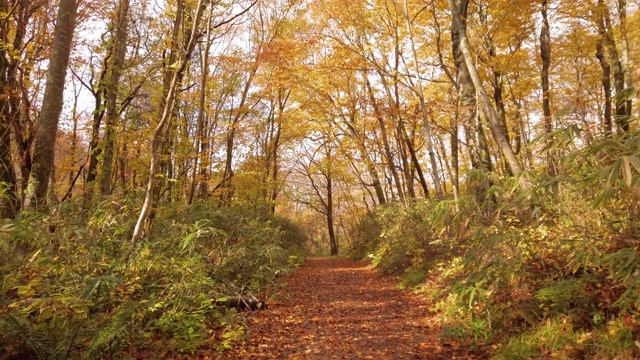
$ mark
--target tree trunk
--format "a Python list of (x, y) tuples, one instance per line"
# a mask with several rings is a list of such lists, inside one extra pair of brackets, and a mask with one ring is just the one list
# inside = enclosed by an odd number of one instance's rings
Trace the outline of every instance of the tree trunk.
[(431, 131), (431, 126), (428, 118), (421, 78), (421, 72), (418, 63), (417, 53), (408, 11), (407, 0), (404, 0), (404, 13), (406, 25), (410, 40), (411, 50), (413, 55), (414, 69), (417, 79), (416, 81), (418, 90), (418, 94), (421, 110), (427, 150), (432, 168), (435, 189), (438, 200), (444, 200), (444, 193), (442, 188), (442, 184), (439, 173), (439, 167), (436, 160), (435, 153), (435, 149), (433, 143)]
[[(154, 181), (151, 198), (153, 199), (148, 214), (148, 222), (150, 223), (155, 216), (155, 212), (162, 193), (162, 187), (166, 183), (165, 179), (171, 179), (169, 173), (170, 169), (169, 152), (172, 145), (172, 141), (169, 135), (171, 131), (171, 121), (175, 116), (175, 103), (179, 94), (178, 90), (171, 98), (172, 104), (167, 104), (171, 87), (175, 85), (176, 89), (180, 86), (182, 79), (182, 73), (175, 76), (178, 72), (176, 66), (179, 68), (181, 65), (182, 56), (186, 51), (188, 44), (191, 39), (189, 36), (193, 31), (193, 27), (188, 29), (184, 27), (186, 17), (185, 10), (187, 3), (185, 0), (178, 0), (176, 4), (176, 10), (175, 19), (171, 35), (169, 57), (165, 59), (163, 54), (163, 77), (162, 96), (156, 114), (157, 118), (162, 119), (166, 108), (170, 108), (171, 110), (165, 123), (158, 133), (158, 162), (156, 168), (156, 175), (159, 178)], [(202, 3), (199, 0), (197, 12)], [(183, 43), (181, 45), (181, 34)]]
[[(368, 171), (373, 180), (372, 186), (373, 186), (378, 200), (378, 204), (383, 205), (387, 203), (386, 196), (382, 187), (382, 184), (380, 180), (379, 174), (373, 162), (370, 158), (368, 154), (364, 154), (364, 160), (366, 164)], [(361, 145), (361, 153), (365, 151)]]
[[(473, 59), (471, 52), (470, 46), (458, 7), (454, 0), (448, 0), (449, 6), (452, 13), (453, 23), (456, 28), (461, 29), (458, 33), (459, 39), (459, 49), (477, 93), (484, 113), (487, 118), (493, 136), (512, 173), (517, 176), (523, 172), (522, 167), (513, 150), (506, 135), (503, 130), (499, 119), (495, 109), (483, 85)], [(526, 186), (524, 178), (520, 183)]]
[(88, 184), (85, 195), (91, 197), (93, 190), (92, 186), (97, 177), (97, 169), (99, 161), (99, 157), (102, 151), (100, 147), (100, 129), (105, 112), (103, 99), (104, 93), (102, 86), (107, 73), (107, 68), (106, 65), (102, 71), (98, 82), (97, 89), (93, 90), (93, 93), (95, 104), (93, 115), (91, 137), (89, 144), (89, 166), (88, 164), (86, 183)]
[(327, 175), (327, 222), (330, 245), (331, 256), (338, 255), (338, 249), (334, 226), (333, 194), (332, 192), (333, 190), (331, 174)]
[[(503, 80), (502, 73), (499, 68), (499, 65), (495, 66), (488, 65), (491, 69), (493, 79), (492, 83), (493, 91), (493, 98), (495, 105), (497, 115), (502, 131), (511, 145), (509, 133), (506, 117), (506, 112), (503, 94)], [(497, 53), (496, 48), (490, 35), (487, 32), (484, 37), (484, 42), (485, 50), (488, 56), (489, 64), (491, 64), (491, 60), (495, 60), (497, 57)], [(488, 26), (487, 15), (488, 8), (485, 6), (480, 6), (479, 15), (482, 26)]]
[(603, 0), (599, 0), (598, 3), (600, 7), (604, 18), (605, 28), (605, 40), (604, 44), (608, 54), (607, 54), (613, 71), (614, 87), (616, 91), (615, 104), (615, 121), (619, 131), (626, 132), (630, 130), (630, 113), (628, 113), (626, 108), (627, 100), (623, 95), (625, 88), (625, 76), (615, 40), (614, 37), (610, 13), (608, 7), (604, 4)]
[[(458, 22), (452, 21), (451, 30), (452, 50), (456, 66), (456, 75), (455, 84), (458, 94), (458, 112), (460, 120), (465, 132), (468, 145), (468, 150), (472, 168), (487, 172), (491, 171), (492, 166), (489, 151), (482, 124), (478, 118), (476, 94), (476, 90), (461, 50), (461, 43), (462, 35), (466, 30), (466, 22)], [(483, 181), (474, 185), (476, 201), (480, 204), (487, 204), (490, 199), (486, 196), (486, 192), (490, 185), (489, 181)], [(467, 19), (468, 4), (468, 0), (459, 0), (457, 6), (463, 18)]]
[(210, 162), (209, 155), (209, 141), (206, 130), (207, 125), (206, 106), (207, 85), (209, 72), (209, 54), (212, 43), (212, 34), (211, 29), (212, 15), (210, 10), (207, 19), (207, 28), (205, 44), (204, 43), (202, 58), (202, 70), (200, 88), (199, 109), (198, 113), (196, 134), (197, 137), (196, 142), (199, 147), (196, 159), (199, 159), (199, 166), (194, 166), (194, 181), (195, 183), (197, 177), (195, 174), (199, 172), (198, 193), (198, 197), (202, 198), (206, 197), (209, 191), (208, 187), (209, 175), (209, 166)]
[[(12, 156), (10, 138), (11, 140), (11, 133), (9, 113), (9, 103), (3, 95), (0, 99), (0, 219), (9, 218), (13, 218), (17, 210), (16, 181)], [(7, 80), (9, 65), (9, 55), (5, 46), (0, 48), (0, 92), (4, 94), (8, 92)], [(0, 41), (7, 44), (9, 32), (8, 26), (6, 22), (0, 30)], [(9, 9), (6, 0), (0, 0), (0, 12), (7, 13)]]
[[(393, 115), (396, 119), (395, 130), (402, 166), (406, 189), (409, 197), (414, 198), (416, 197), (413, 178), (413, 172), (410, 168), (405, 144), (403, 120), (400, 109), (399, 88), (398, 70), (399, 62), (399, 48), (396, 35), (395, 64), (393, 79), (394, 85), (394, 94), (392, 94), (391, 89), (386, 79), (386, 75), (379, 69), (377, 71), (380, 77), (381, 82), (386, 92), (389, 104), (389, 105), (393, 110)], [(388, 159), (393, 159), (390, 150), (386, 152)], [(391, 166), (393, 164), (393, 160), (388, 160)], [(383, 122), (379, 124), (383, 127)]]
[[(29, 1), (11, 1), (1, 0), (0, 5), (0, 11), (3, 15), (0, 31), (0, 41), (2, 45), (0, 50), (2, 73), (0, 84), (0, 94), (4, 97), (0, 115), (13, 133), (13, 140), (15, 145), (10, 152), (20, 160), (12, 159), (15, 164), (17, 160), (20, 170), (20, 184), (15, 177), (15, 194), (17, 202), (23, 201), (32, 165), (32, 146), (34, 138), (34, 122), (31, 117), (31, 109), (32, 95), (29, 88), (31, 74), (37, 66), (35, 64), (40, 61), (39, 55), (44, 49), (33, 52), (27, 57), (22, 57), (29, 51), (28, 45), (33, 43), (34, 36), (33, 29), (43, 26), (45, 19), (39, 18), (40, 23), (32, 24), (32, 19), (39, 9), (45, 5), (44, 1), (37, 2)], [(13, 172), (15, 176), (15, 168)]]
[(413, 175), (413, 167), (409, 160), (409, 155), (406, 143), (403, 136), (402, 124), (403, 120), (400, 116), (397, 116), (398, 123), (396, 124), (395, 131), (396, 143), (399, 150), (402, 165), (403, 177), (407, 193), (410, 199), (416, 199), (416, 194), (414, 186), (415, 183)]
[[(627, 0), (618, 0), (618, 9), (620, 28), (620, 48), (621, 52), (620, 57), (620, 63), (624, 81), (623, 86), (625, 90), (633, 87), (633, 84), (629, 66), (629, 50), (628, 39), (627, 16)], [(626, 114), (630, 116), (632, 113), (632, 98), (630, 95), (626, 102)]]
[(114, 57), (112, 62), (109, 67), (111, 72), (110, 77), (107, 83), (106, 98), (106, 117), (105, 142), (103, 164), (101, 175), (101, 195), (109, 195), (112, 190), (112, 176), (114, 164), (115, 142), (115, 129), (118, 123), (119, 113), (117, 107), (117, 103), (119, 84), (126, 53), (127, 33), (127, 26), (129, 6), (129, 0), (120, 0), (118, 6), (115, 24), (115, 35), (113, 39), (113, 51)]
[(604, 101), (604, 112), (603, 117), (604, 129), (604, 133), (606, 137), (610, 136), (613, 130), (612, 121), (612, 106), (611, 83), (611, 69), (609, 61), (607, 57), (605, 44), (606, 32), (605, 23), (602, 15), (598, 13), (596, 20), (599, 36), (596, 45), (596, 56), (602, 68), (602, 77), (601, 82), (603, 87)]
[(235, 111), (229, 122), (226, 143), (226, 154), (225, 167), (221, 184), (217, 187), (221, 189), (220, 199), (222, 204), (227, 206), (230, 205), (233, 194), (232, 180), (234, 175), (233, 168), (233, 157), (235, 142), (235, 138), (238, 124), (242, 118), (246, 115), (246, 111), (241, 111), (244, 107), (248, 99), (249, 92), (259, 66), (257, 62), (258, 60), (258, 53), (255, 58), (256, 63), (252, 65), (250, 72), (244, 87), (240, 102), (237, 107), (238, 111)]
[(450, 142), (451, 146), (451, 179), (454, 195), (458, 194), (459, 190), (459, 131), (458, 127), (459, 117), (457, 110), (452, 118), (451, 125), (451, 138)]
[[(542, 83), (542, 115), (545, 132), (550, 135), (553, 130), (553, 120), (551, 117), (551, 93), (549, 83), (549, 69), (551, 66), (551, 31), (549, 25), (549, 18), (547, 12), (549, 5), (549, 0), (542, 0), (542, 24), (540, 27), (540, 57), (542, 60), (542, 71), (540, 76)], [(547, 167), (547, 175), (554, 176), (558, 173), (554, 162), (553, 149), (549, 148), (546, 155)], [(553, 140), (549, 138), (549, 143)], [(518, 141), (518, 146), (517, 151), (520, 144)]]
[(279, 192), (279, 184), (278, 186), (280, 165), (279, 163), (278, 152), (280, 141), (282, 134), (282, 119), (280, 119), (277, 128), (272, 148), (272, 157), (270, 181), (271, 186), (268, 200), (270, 213), (275, 214), (275, 208), (276, 202)]
[[(11, 153), (10, 138), (10, 128), (4, 117), (0, 115), (0, 214), (0, 219), (9, 218), (13, 218), (17, 211), (16, 181), (14, 171)], [(6, 105), (4, 100), (0, 99), (0, 114), (4, 112), (2, 110)], [(0, 76), (2, 76), (3, 68), (3, 64), (0, 64)]]
[[(75, 161), (77, 156), (78, 144), (78, 104), (79, 100), (80, 92), (76, 90), (76, 85), (77, 84), (73, 83), (74, 93), (74, 102), (71, 116), (73, 123), (71, 145), (71, 154), (72, 164), (75, 165)], [(67, 195), (63, 198), (72, 197), (75, 184), (75, 179), (78, 179), (75, 175), (73, 170), (69, 170), (69, 189)], [(82, 171), (81, 167), (78, 171)]]
[[(614, 79), (613, 84), (616, 92), (615, 103), (615, 121), (618, 132), (624, 132), (629, 131), (630, 112), (627, 112), (627, 100), (624, 95), (625, 85), (625, 75), (622, 63), (618, 54), (617, 46), (614, 38), (609, 9), (603, 0), (598, 0), (595, 12), (594, 10), (595, 21), (598, 31), (597, 53), (596, 55), (603, 68), (603, 73), (609, 72), (611, 77), (611, 71)], [(605, 91), (605, 100), (611, 102), (611, 98), (607, 99), (606, 89)], [(606, 114), (605, 116), (605, 124), (607, 123)], [(605, 80), (603, 75), (603, 88)]]
[(443, 167), (447, 173), (451, 181), (452, 185), (452, 189), (454, 200), (458, 200), (459, 196), (457, 187), (454, 184), (454, 176), (458, 176), (454, 172), (450, 164), (447, 154), (444, 142), (440, 136), (436, 136), (436, 142), (438, 145), (440, 153), (440, 159), (443, 164), (442, 168)]
[(401, 131), (408, 150), (410, 154), (412, 162), (416, 171), (417, 171), (420, 182), (425, 198), (429, 198), (429, 194), (428, 187), (425, 177), (418, 159), (416, 151), (414, 147), (414, 143), (407, 132), (403, 124), (401, 124)]
[[(480, 169), (482, 163), (480, 153), (480, 148), (477, 131), (476, 94), (475, 87), (472, 81), (460, 49), (460, 33), (464, 31), (465, 23), (458, 25), (452, 21), (451, 30), (452, 50), (456, 67), (456, 75), (455, 84), (458, 94), (458, 112), (463, 126), (466, 131), (467, 139), (472, 167), (475, 169)], [(468, 4), (468, 0), (459, 0), (457, 5), (463, 17), (466, 19)]]
[[(386, 89), (390, 104), (394, 109), (396, 121), (396, 133), (398, 145), (402, 155), (401, 158), (403, 166), (405, 181), (408, 193), (411, 198), (416, 198), (416, 193), (414, 187), (414, 166), (419, 171), (419, 175), (421, 179), (421, 185), (423, 188), (424, 196), (428, 198), (428, 191), (426, 182), (423, 177), (421, 169), (418, 164), (408, 160), (407, 152), (412, 145), (408, 143), (408, 138), (404, 126), (404, 121), (401, 110), (400, 103), (400, 89), (399, 73), (401, 53), (400, 46), (400, 20), (398, 11), (395, 11), (394, 28), (393, 41), (394, 39), (394, 51), (393, 86), (393, 97), (389, 86), (386, 82), (384, 74), (380, 73), (380, 77)], [(415, 153), (411, 155), (409, 156), (415, 156)]]
[(25, 208), (32, 210), (37, 210), (38, 206), (45, 204), (49, 181), (54, 161), (55, 147), (59, 117), (62, 109), (65, 80), (71, 49), (74, 32), (77, 9), (76, 0), (60, 0), (50, 59), (44, 96), (34, 143), (33, 164), (26, 192)]
[(203, 0), (198, 0), (190, 34), (188, 40), (187, 45), (178, 60), (177, 67), (173, 73), (166, 97), (164, 98), (162, 116), (155, 129), (151, 141), (151, 158), (149, 172), (149, 177), (146, 188), (146, 196), (132, 235), (132, 243), (141, 239), (145, 225), (154, 203), (154, 194), (156, 187), (157, 176), (160, 162), (160, 151), (163, 147), (163, 141), (162, 137), (173, 113), (176, 95), (181, 77), (186, 68), (188, 62), (195, 47), (198, 36), (199, 26), (200, 20), (206, 4)]
[(404, 193), (401, 181), (397, 171), (389, 143), (385, 125), (383, 115), (379, 108), (366, 72), (364, 72), (363, 75), (370, 102), (374, 110), (374, 113), (378, 122), (381, 134), (386, 161), (393, 178), (400, 200), (404, 202)]
[(276, 125), (277, 128), (274, 135), (271, 140), (270, 154), (271, 162), (271, 170), (270, 179), (271, 187), (268, 200), (270, 213), (275, 213), (275, 204), (280, 190), (278, 186), (280, 165), (278, 153), (282, 136), (284, 110), (289, 98), (291, 91), (289, 90), (279, 90), (278, 99), (278, 109)]
[[(127, 135), (122, 142), (122, 146), (119, 152), (117, 157), (118, 165), (120, 170), (117, 178), (119, 178), (121, 187), (127, 191), (127, 184), (128, 180), (127, 175), (127, 161), (129, 149), (128, 142), (129, 138)], [(127, 134), (127, 129), (128, 125), (125, 120), (127, 119), (124, 117), (121, 125), (123, 134)]]
[(375, 192), (378, 200), (378, 204), (383, 205), (387, 203), (387, 199), (383, 189), (379, 174), (375, 164), (371, 158), (363, 137), (360, 136), (358, 131), (353, 125), (354, 121), (353, 117), (351, 120), (347, 120), (347, 125), (354, 139), (357, 144), (360, 155), (372, 179), (372, 183), (366, 185), (374, 187)]
[(232, 191), (232, 180), (234, 175), (233, 168), (233, 156), (235, 140), (236, 129), (237, 123), (230, 123), (226, 139), (226, 151), (225, 166), (222, 181), (219, 187), (220, 187), (221, 191), (220, 198), (221, 205), (228, 206), (230, 205), (233, 196)]
[(542, 0), (542, 8), (541, 12), (542, 16), (542, 22), (540, 34), (540, 51), (542, 63), (542, 70), (541, 74), (543, 118), (546, 133), (548, 134), (553, 130), (551, 114), (550, 88), (549, 75), (549, 71), (551, 63), (551, 53), (550, 49), (551, 43), (550, 34), (550, 30), (547, 11), (548, 11), (548, 0)]
[[(548, 18), (548, 0), (542, 0), (542, 8), (541, 12), (542, 18), (542, 22), (540, 34), (540, 52), (542, 63), (541, 79), (542, 95), (543, 120), (546, 134), (550, 134), (553, 130), (553, 126), (551, 108), (551, 101), (549, 73), (551, 62), (551, 43), (550, 28)], [(549, 176), (553, 176), (557, 175), (557, 170), (554, 161), (553, 151), (549, 149), (546, 155), (547, 169), (547, 173)]]

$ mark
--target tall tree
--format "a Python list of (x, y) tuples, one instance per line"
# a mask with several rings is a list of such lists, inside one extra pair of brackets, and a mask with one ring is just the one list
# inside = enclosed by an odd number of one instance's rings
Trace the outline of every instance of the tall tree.
[(370, 102), (379, 125), (379, 129), (381, 134), (381, 139), (384, 150), (384, 155), (396, 187), (400, 201), (404, 201), (404, 190), (397, 171), (387, 133), (385, 121), (384, 117), (376, 98), (375, 98), (372, 86), (368, 78), (368, 74), (365, 72), (363, 76)]
[(458, 34), (460, 39), (459, 48), (472, 81), (475, 87), (483, 112), (487, 118), (493, 136), (512, 173), (517, 176), (524, 171), (507, 137), (502, 128), (500, 120), (483, 84), (475, 64), (467, 36), (466, 29), (463, 25), (461, 14), (455, 0), (448, 0), (449, 6), (452, 13), (453, 22), (455, 27), (462, 30)]
[[(15, 215), (17, 208), (16, 183), (10, 145), (10, 128), (5, 118), (0, 115), (0, 219), (7, 218), (11, 218)], [(4, 70), (0, 60), (0, 77), (2, 77)], [(4, 100), (0, 99), (0, 108), (5, 106)]]
[(598, 39), (596, 45), (596, 56), (602, 68), (602, 76), (601, 81), (603, 89), (604, 99), (604, 110), (603, 114), (604, 132), (605, 136), (609, 136), (613, 130), (612, 121), (612, 100), (611, 77), (611, 63), (608, 56), (606, 43), (608, 35), (605, 20), (603, 4), (600, 5), (595, 12), (595, 20), (598, 31)]
[[(629, 89), (633, 88), (633, 84), (629, 61), (629, 45), (628, 36), (627, 13), (627, 0), (618, 0), (617, 4), (618, 8), (620, 33), (620, 62), (623, 79), (623, 89)], [(625, 105), (626, 116), (630, 116), (632, 113), (632, 97), (629, 95)], [(619, 100), (623, 101), (626, 99), (621, 99)]]
[(330, 245), (330, 255), (338, 255), (338, 245), (335, 230), (335, 204), (334, 199), (336, 190), (335, 183), (338, 176), (338, 164), (335, 145), (333, 143), (332, 134), (325, 129), (323, 134), (313, 142), (321, 144), (313, 144), (313, 150), (308, 146), (302, 146), (306, 156), (298, 161), (300, 169), (299, 172), (309, 180), (311, 194), (309, 194), (310, 199), (301, 198), (298, 200), (324, 216), (326, 223), (326, 227)]
[(220, 197), (222, 205), (230, 205), (233, 193), (232, 184), (232, 180), (234, 176), (234, 169), (233, 165), (234, 157), (234, 152), (236, 144), (236, 138), (240, 121), (248, 114), (248, 109), (246, 105), (249, 97), (251, 87), (259, 66), (258, 60), (256, 55), (256, 60), (250, 65), (238, 105), (231, 113), (227, 131), (225, 148), (226, 150), (225, 164), (222, 182), (217, 186), (221, 191)]
[(427, 111), (424, 96), (420, 67), (418, 63), (418, 58), (412, 27), (409, 16), (408, 9), (407, 0), (404, 0), (404, 6), (403, 11), (406, 23), (407, 31), (409, 35), (410, 46), (413, 57), (414, 69), (416, 77), (417, 90), (423, 122), (427, 150), (431, 164), (437, 198), (440, 200), (444, 200), (444, 194), (439, 173), (439, 167), (436, 161), (431, 125), (427, 115)]
[[(182, 75), (186, 68), (197, 41), (200, 35), (200, 31), (199, 27), (202, 15), (208, 3), (206, 0), (198, 0), (192, 22), (191, 32), (182, 53), (176, 56), (176, 62), (169, 65), (175, 67), (170, 80), (167, 94), (163, 98), (161, 105), (162, 113), (153, 133), (151, 140), (151, 159), (149, 169), (149, 177), (147, 182), (145, 199), (132, 235), (132, 242), (140, 240), (143, 235), (144, 229), (157, 196), (156, 191), (158, 170), (159, 170), (161, 151), (166, 143), (163, 138), (174, 110), (175, 100)], [(176, 22), (181, 20), (177, 17)]]
[[(200, 24), (205, 10), (211, 2), (207, 0), (198, 0), (193, 9), (193, 13), (188, 18), (188, 26), (182, 28), (186, 34), (182, 46), (176, 46), (176, 52), (172, 51), (171, 60), (165, 73), (165, 90), (158, 108), (159, 120), (152, 135), (150, 143), (150, 153), (149, 176), (146, 187), (144, 202), (132, 235), (132, 243), (142, 239), (145, 227), (156, 204), (160, 191), (158, 176), (162, 165), (170, 167), (169, 163), (162, 159), (167, 147), (168, 142), (173, 139), (167, 139), (171, 117), (173, 117), (180, 84), (187, 69), (193, 52), (200, 38), (203, 34)], [(244, 8), (241, 8), (239, 12), (232, 14), (213, 25), (209, 25), (214, 29), (230, 23), (247, 12), (256, 4), (257, 0), (254, 0)], [(182, 20), (180, 14), (176, 14), (173, 39), (177, 39), (175, 32)], [(189, 5), (183, 0), (178, 0), (178, 7)], [(231, 11), (238, 10), (234, 6), (230, 6)]]
[(127, 27), (129, 7), (129, 0), (119, 0), (115, 21), (113, 21), (114, 33), (111, 46), (112, 60), (109, 66), (110, 74), (106, 88), (106, 121), (104, 153), (103, 164), (101, 176), (101, 194), (106, 195), (111, 193), (112, 183), (112, 175), (114, 163), (115, 143), (115, 133), (119, 115), (119, 111), (117, 102), (120, 80), (126, 54), (127, 38)]
[[(39, 75), (33, 76), (42, 53), (49, 47), (50, 35), (46, 25), (47, 21), (42, 15), (46, 13), (46, 0), (33, 1), (23, 0), (1, 0), (0, 5), (0, 44), (0, 113), (2, 128), (0, 132), (2, 139), (3, 154), (12, 160), (1, 160), (4, 170), (0, 170), (4, 189), (3, 201), (11, 204), (10, 208), (17, 210), (26, 188), (32, 164), (32, 146), (34, 135), (34, 125), (31, 93), (37, 90)], [(14, 167), (19, 170), (19, 177), (15, 172)]]
[(197, 141), (200, 148), (199, 151), (201, 157), (200, 168), (194, 166), (194, 171), (198, 168), (200, 177), (198, 194), (200, 198), (206, 197), (209, 191), (208, 186), (210, 161), (209, 156), (210, 141), (206, 133), (207, 123), (206, 105), (207, 95), (207, 85), (209, 74), (209, 55), (212, 43), (212, 30), (211, 28), (212, 16), (211, 12), (208, 13), (206, 39), (203, 49), (202, 62), (201, 87), (200, 92), (198, 117), (197, 122)]
[[(452, 50), (456, 69), (456, 74), (454, 83), (456, 89), (458, 94), (456, 116), (460, 117), (460, 122), (465, 129), (469, 152), (472, 168), (487, 171), (492, 171), (492, 165), (483, 127), (478, 120), (476, 93), (475, 86), (465, 61), (461, 46), (462, 36), (466, 31), (467, 17), (469, 2), (468, 0), (458, 0), (456, 5), (461, 15), (463, 21), (457, 22), (452, 20), (451, 31)], [(485, 193), (489, 185), (486, 183), (476, 187), (476, 197), (480, 203), (485, 201)]]
[[(551, 100), (550, 87), (549, 72), (551, 64), (551, 39), (549, 22), (548, 17), (548, 6), (549, 0), (542, 0), (542, 6), (541, 10), (542, 22), (540, 33), (540, 54), (542, 62), (541, 78), (542, 98), (543, 120), (545, 128), (545, 133), (550, 134), (553, 130), (553, 126), (551, 108)], [(553, 159), (551, 152), (547, 152), (547, 171), (548, 175), (553, 176), (557, 174)]]
[(77, 0), (60, 0), (57, 15), (56, 25), (47, 75), (47, 79), (43, 101), (34, 142), (33, 163), (25, 196), (25, 208), (30, 209), (35, 209), (46, 202), (46, 197), (52, 169), (54, 164), (54, 151), (60, 114), (62, 109), (66, 75), (73, 39), (77, 9)]
[(99, 157), (102, 151), (100, 147), (100, 131), (105, 112), (104, 103), (104, 98), (105, 86), (102, 86), (106, 80), (108, 67), (105, 63), (95, 86), (92, 84), (93, 82), (94, 73), (92, 71), (90, 83), (83, 82), (83, 85), (90, 91), (94, 98), (94, 109), (92, 113), (92, 123), (89, 144), (89, 161), (87, 172), (86, 181), (89, 185), (88, 191), (85, 194), (89, 196), (92, 192), (91, 185), (97, 178), (97, 171), (99, 163)]
[[(17, 205), (16, 190), (16, 182), (13, 163), (10, 139), (11, 135), (9, 112), (9, 102), (6, 95), (8, 91), (6, 88), (8, 82), (9, 62), (10, 57), (8, 53), (10, 49), (6, 46), (0, 47), (0, 89), (2, 93), (0, 96), (0, 219), (14, 217)], [(0, 32), (0, 43), (9, 44), (9, 22), (4, 18)], [(9, 10), (9, 3), (5, 0), (0, 0), (0, 12), (6, 14)]]

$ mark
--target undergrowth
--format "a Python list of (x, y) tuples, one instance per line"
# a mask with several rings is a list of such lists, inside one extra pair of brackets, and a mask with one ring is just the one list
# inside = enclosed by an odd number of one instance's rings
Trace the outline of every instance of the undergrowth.
[[(502, 178), (493, 173), (470, 172), (461, 197), (456, 200), (420, 201), (377, 208), (362, 218), (352, 233), (353, 240), (352, 255), (357, 258), (369, 258), (381, 271), (399, 276), (404, 285), (429, 298), (440, 317), (443, 336), (467, 341), (478, 353), (500, 359), (522, 359), (543, 358), (640, 359), (640, 229), (638, 221), (640, 209), (640, 134), (634, 133), (594, 143), (583, 149), (574, 148), (570, 140), (580, 135), (576, 128), (566, 128), (554, 135), (565, 152), (562, 158), (560, 175), (552, 177), (530, 173), (524, 175), (529, 186), (523, 188), (517, 178)], [(487, 183), (492, 184), (478, 197), (477, 190)]]
[(3, 223), (0, 229), (0, 296), (0, 358), (73, 359), (144, 357), (196, 352), (202, 348), (226, 348), (242, 331), (242, 317), (234, 311), (229, 312), (215, 305), (215, 299), (245, 291), (266, 299), (278, 289), (280, 277), (300, 262), (305, 236), (297, 227), (285, 219), (263, 212), (240, 207), (218, 208), (206, 202), (185, 206), (164, 207), (158, 212), (151, 232), (143, 242), (130, 243), (130, 233), (136, 218), (138, 199), (131, 197), (114, 197), (97, 205), (90, 211), (83, 211), (80, 205), (71, 203), (60, 207), (50, 216), (26, 213), (14, 220)]

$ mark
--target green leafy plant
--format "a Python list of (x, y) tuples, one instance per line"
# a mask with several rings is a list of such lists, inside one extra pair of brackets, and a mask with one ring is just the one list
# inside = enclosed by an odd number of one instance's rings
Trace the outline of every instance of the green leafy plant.
[[(257, 294), (267, 293), (269, 288), (278, 286), (279, 278), (303, 260), (302, 251), (307, 238), (292, 223), (268, 213), (240, 208), (220, 208), (201, 202), (189, 207), (168, 207), (159, 209), (157, 225), (143, 243), (133, 244), (128, 239), (136, 209), (131, 198), (116, 197), (96, 204), (94, 210), (78, 217), (78, 209), (70, 204), (60, 208), (55, 218), (24, 213), (14, 221), (3, 224), (0, 234), (0, 257), (7, 260), (0, 263), (2, 303), (0, 334), (15, 356), (26, 356), (45, 359), (70, 359), (119, 357), (129, 349), (137, 347), (152, 339), (163, 345), (163, 351), (194, 353), (204, 346), (215, 346), (213, 332), (224, 330), (225, 324), (233, 324), (227, 332), (239, 335), (242, 331), (242, 322), (233, 322), (238, 313), (226, 314), (213, 304), (213, 299), (244, 289)], [(236, 337), (229, 335), (222, 340), (229, 347)], [(55, 231), (50, 231), (51, 223), (55, 223)]]

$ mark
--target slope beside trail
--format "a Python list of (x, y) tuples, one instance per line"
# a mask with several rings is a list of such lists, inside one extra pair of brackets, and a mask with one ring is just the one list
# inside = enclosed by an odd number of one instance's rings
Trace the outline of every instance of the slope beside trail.
[(248, 329), (245, 339), (235, 344), (232, 350), (218, 355), (224, 359), (474, 359), (459, 345), (450, 343), (438, 337), (438, 330), (424, 300), (408, 292), (399, 290), (395, 281), (378, 274), (364, 263), (334, 258), (310, 258), (294, 273), (288, 278), (288, 298), (269, 304), (269, 310), (254, 312), (248, 321)]

